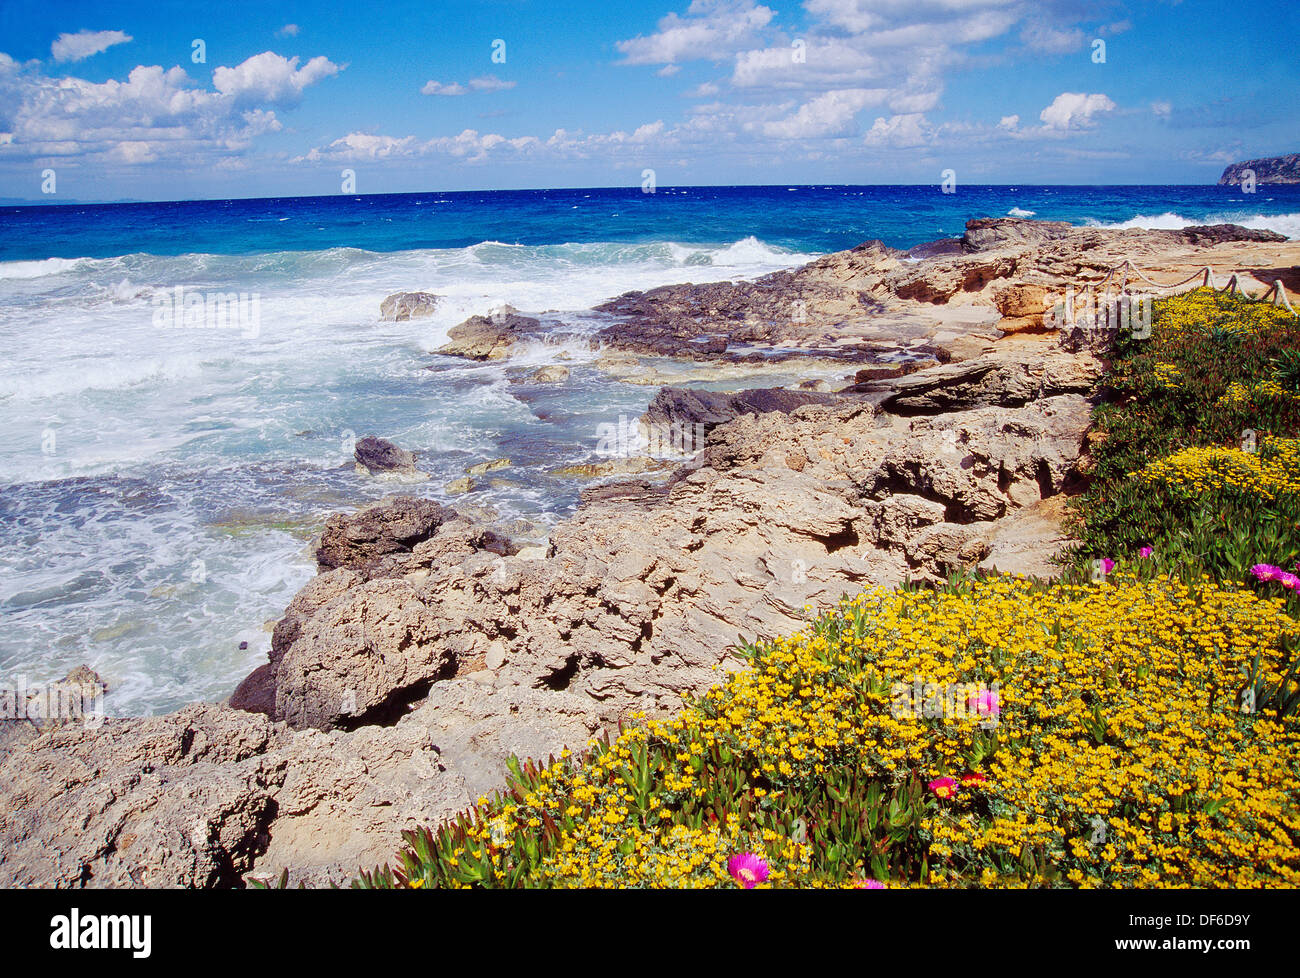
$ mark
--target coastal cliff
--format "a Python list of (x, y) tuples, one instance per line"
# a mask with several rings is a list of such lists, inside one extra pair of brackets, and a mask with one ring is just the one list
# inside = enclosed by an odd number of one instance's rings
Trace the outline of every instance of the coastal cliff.
[[(842, 363), (850, 379), (839, 390), (707, 400), (665, 388), (647, 413), (646, 424), (704, 424), (704, 447), (665, 476), (586, 489), (577, 513), (554, 528), (544, 553), (525, 552), (470, 513), (403, 496), (329, 521), (318, 547), (321, 573), (298, 594), (275, 629), (269, 662), (241, 684), (229, 705), (197, 705), (157, 718), (107, 721), (98, 732), (65, 725), (14, 749), (0, 763), (0, 879), (11, 885), (232, 886), (285, 869), (311, 883), (337, 880), (392, 855), (402, 830), (449, 817), (504, 780), (506, 758), (574, 751), (634, 713), (665, 715), (743, 664), (735, 643), (790, 634), (807, 622), (806, 606), (825, 607), (867, 586), (936, 581), (972, 567), (1051, 577), (1063, 545), (1062, 501), (1089, 479), (1092, 415), (1105, 352), (1043, 321), (1053, 299), (1097, 281), (1126, 259), (1169, 282), (1211, 265), (1220, 275), (1238, 271), (1250, 291), (1300, 285), (1300, 247), (1276, 235), (1227, 226), (1146, 232), (1072, 228), (1065, 224), (1000, 219), (972, 221), (963, 237), (900, 253), (875, 242), (751, 282), (675, 286), (617, 297), (601, 308), (616, 319), (598, 336), (614, 370), (636, 371), (639, 356), (671, 357), (736, 370), (780, 360)], [(506, 357), (521, 338), (538, 338), (539, 321), (512, 314), (507, 322), (472, 322), (452, 338), (459, 355)]]
[(1300, 183), (1300, 154), (1288, 154), (1288, 155), (1234, 163), (1226, 167), (1218, 182), (1221, 185), (1238, 185), (1242, 183), (1244, 172), (1248, 170), (1253, 171), (1257, 184), (1289, 184)]

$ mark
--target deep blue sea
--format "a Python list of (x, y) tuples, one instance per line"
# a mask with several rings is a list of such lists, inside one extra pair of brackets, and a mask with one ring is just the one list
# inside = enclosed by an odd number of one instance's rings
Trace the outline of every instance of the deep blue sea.
[[(329, 512), (402, 490), (547, 525), (574, 508), (579, 485), (547, 474), (555, 466), (593, 460), (599, 426), (641, 414), (656, 388), (621, 381), (600, 370), (582, 334), (603, 324), (590, 307), (629, 289), (761, 275), (876, 237), (898, 248), (960, 233), (969, 217), (1013, 215), (1109, 226), (1175, 227), (1229, 221), (1300, 237), (1300, 187), (1263, 186), (1253, 196), (1222, 187), (957, 187), (775, 187), (566, 190), (0, 208), (0, 686), (47, 683), (86, 663), (108, 680), (110, 713), (141, 714), (170, 710), (194, 699), (221, 699), (266, 656), (271, 623), (314, 572), (308, 542)], [(433, 354), (456, 323), (505, 304), (567, 324), (573, 342), (525, 349), (509, 363), (470, 363)], [(353, 438), (373, 432), (416, 452), (429, 481), (400, 487), (356, 475), (350, 458)], [(158, 317), (184, 295), (257, 297), (255, 321), (171, 328)], [(433, 317), (400, 323), (379, 321), (379, 301), (398, 290), (428, 290), (443, 297)], [(512, 460), (469, 496), (448, 496), (446, 486), (476, 462), (500, 457)], [(520, 382), (526, 370), (562, 357), (572, 370), (571, 383), (557, 387)]]
[(488, 240), (521, 245), (675, 242), (717, 246), (752, 236), (775, 248), (819, 252), (840, 250), (875, 237), (896, 248), (961, 233), (966, 219), (1014, 214), (1081, 224), (1123, 224), (1141, 219), (1145, 226), (1179, 226), (1183, 223), (1257, 222), (1261, 216), (1290, 217), (1280, 227), (1299, 236), (1300, 186), (1264, 186), (1249, 196), (1233, 186), (1161, 186), (961, 186), (948, 195), (935, 186), (661, 187), (652, 195), (635, 188), (440, 193), (0, 208), (0, 261), (47, 258), (110, 257), (134, 251), (160, 255), (311, 251), (345, 247), (377, 252), (465, 248)]

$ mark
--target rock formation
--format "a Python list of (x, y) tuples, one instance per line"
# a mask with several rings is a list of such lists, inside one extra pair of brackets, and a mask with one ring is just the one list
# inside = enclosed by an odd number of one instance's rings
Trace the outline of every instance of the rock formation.
[(425, 476), (416, 470), (414, 454), (374, 435), (367, 435), (356, 442), (354, 452), (357, 471), (362, 474), (416, 478)]
[(1240, 185), (1243, 181), (1244, 171), (1249, 170), (1254, 172), (1256, 182), (1262, 184), (1279, 184), (1300, 183), (1300, 154), (1290, 154), (1284, 156), (1252, 160), (1230, 164), (1226, 167), (1218, 181), (1219, 185)]
[(496, 312), (489, 316), (475, 315), (448, 331), (448, 342), (438, 352), (445, 355), (462, 357), (474, 360), (495, 360), (505, 358), (514, 344), (524, 339), (538, 336), (541, 323), (537, 319), (519, 315), (514, 310)]
[(383, 321), (403, 321), (431, 316), (436, 308), (440, 296), (425, 292), (398, 292), (388, 296), (381, 302), (380, 315)]

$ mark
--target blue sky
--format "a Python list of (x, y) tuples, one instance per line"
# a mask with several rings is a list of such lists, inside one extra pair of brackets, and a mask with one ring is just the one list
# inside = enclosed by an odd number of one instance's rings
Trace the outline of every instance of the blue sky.
[(569, 186), (638, 186), (649, 168), (660, 185), (771, 183), (936, 183), (947, 168), (963, 183), (1212, 183), (1228, 161), (1297, 151), (1297, 5), (1288, 0), (1252, 3), (1158, 0), (652, 0), (630, 4), (590, 0), (457, 0), (410, 2), (77, 2), (6, 0), (0, 7), (0, 197), (40, 199), (44, 172), (54, 170), (59, 199), (173, 199), (338, 193), (344, 169), (354, 171), (357, 193)]

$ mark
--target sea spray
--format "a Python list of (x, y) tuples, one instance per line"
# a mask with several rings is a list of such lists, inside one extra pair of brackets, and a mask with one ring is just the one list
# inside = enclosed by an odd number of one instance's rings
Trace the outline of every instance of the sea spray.
[(191, 329), (238, 330), (245, 339), (259, 336), (261, 324), (261, 293), (203, 292), (177, 284), (171, 292), (163, 292), (154, 296), (152, 322), (157, 329)]

